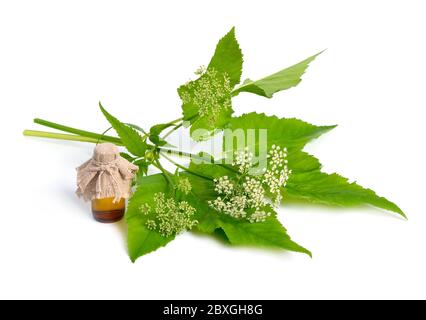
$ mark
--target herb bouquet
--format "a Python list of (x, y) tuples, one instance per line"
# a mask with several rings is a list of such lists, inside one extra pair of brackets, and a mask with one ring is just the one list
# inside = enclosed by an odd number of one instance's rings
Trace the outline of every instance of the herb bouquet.
[[(128, 225), (128, 250), (132, 261), (167, 244), (182, 232), (191, 231), (218, 236), (233, 245), (271, 247), (311, 254), (308, 250), (291, 240), (286, 230), (278, 220), (275, 210), (283, 201), (295, 201), (347, 207), (368, 204), (405, 216), (398, 206), (384, 198), (376, 195), (374, 191), (362, 187), (337, 174), (328, 174), (321, 172), (321, 164), (315, 157), (303, 151), (305, 144), (334, 128), (336, 126), (316, 126), (297, 119), (286, 119), (254, 112), (233, 118), (232, 98), (244, 92), (271, 98), (275, 93), (296, 86), (310, 63), (317, 55), (308, 58), (290, 67), (256, 81), (248, 79), (241, 83), (243, 57), (233, 29), (218, 42), (213, 56), (207, 67), (201, 67), (196, 71), (197, 79), (190, 81), (177, 89), (182, 102), (183, 117), (169, 122), (157, 124), (147, 131), (136, 125), (119, 121), (99, 104), (101, 111), (116, 132), (118, 137), (81, 130), (35, 118), (35, 123), (65, 132), (67, 134), (25, 130), (24, 135), (95, 143), (106, 142), (125, 147), (128, 151), (120, 155), (140, 168), (134, 183), (135, 191), (129, 202), (126, 214), (126, 221)], [(191, 138), (196, 141), (209, 139), (219, 132), (224, 136), (221, 156), (215, 157), (205, 153), (191, 154), (168, 144), (166, 138), (182, 126), (190, 127)], [(162, 166), (161, 159), (171, 162), (177, 169), (171, 173)], [(184, 166), (174, 160), (176, 156), (190, 159), (189, 166)], [(160, 173), (148, 175), (148, 166), (155, 166)]]

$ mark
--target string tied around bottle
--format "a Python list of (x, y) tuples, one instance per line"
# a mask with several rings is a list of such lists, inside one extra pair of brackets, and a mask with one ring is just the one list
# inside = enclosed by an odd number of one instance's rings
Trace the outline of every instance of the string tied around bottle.
[(76, 194), (80, 197), (87, 201), (105, 198), (114, 198), (114, 202), (118, 201), (122, 198), (129, 198), (131, 194), (131, 183), (133, 178), (138, 170), (138, 167), (128, 161), (120, 156), (118, 148), (113, 143), (104, 143), (96, 145), (92, 158), (77, 168), (77, 189)]

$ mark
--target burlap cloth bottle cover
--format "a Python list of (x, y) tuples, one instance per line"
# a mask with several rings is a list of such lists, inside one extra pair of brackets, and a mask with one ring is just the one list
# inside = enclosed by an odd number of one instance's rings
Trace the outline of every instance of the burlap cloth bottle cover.
[(131, 194), (131, 183), (133, 178), (138, 170), (138, 167), (128, 161), (120, 156), (118, 148), (113, 143), (104, 143), (96, 145), (92, 158), (77, 168), (77, 189), (76, 194), (80, 197), (87, 201), (106, 198), (114, 198), (114, 202), (118, 201), (122, 198), (129, 198)]

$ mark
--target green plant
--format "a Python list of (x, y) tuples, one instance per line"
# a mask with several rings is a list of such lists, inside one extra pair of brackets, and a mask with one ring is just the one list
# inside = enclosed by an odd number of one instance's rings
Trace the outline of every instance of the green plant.
[[(197, 78), (177, 88), (182, 102), (183, 117), (169, 122), (157, 124), (146, 131), (135, 125), (122, 122), (110, 114), (99, 104), (102, 113), (117, 133), (117, 137), (77, 129), (35, 118), (34, 123), (62, 131), (68, 134), (25, 130), (24, 135), (95, 143), (111, 142), (128, 150), (121, 155), (141, 168), (135, 183), (135, 192), (130, 200), (126, 214), (129, 254), (132, 261), (169, 243), (180, 233), (187, 230), (221, 236), (229, 244), (280, 248), (312, 255), (308, 250), (292, 241), (278, 219), (275, 210), (283, 201), (295, 201), (347, 207), (368, 204), (406, 216), (398, 206), (373, 192), (347, 180), (339, 175), (322, 173), (319, 160), (302, 150), (309, 141), (331, 130), (336, 126), (316, 126), (297, 119), (286, 119), (253, 112), (233, 118), (232, 98), (243, 92), (251, 93), (270, 98), (277, 92), (288, 89), (297, 85), (308, 66), (319, 54), (314, 55), (288, 68), (256, 81), (248, 79), (241, 83), (243, 57), (233, 29), (219, 41), (210, 63), (196, 71)], [(192, 139), (199, 141), (209, 139), (219, 132), (223, 132), (223, 157), (216, 159), (206, 154), (192, 154), (174, 148), (165, 141), (171, 133), (182, 127), (185, 123), (189, 126)], [(174, 156), (185, 157), (191, 161), (188, 167), (184, 166), (173, 160)], [(162, 158), (177, 167), (175, 172), (168, 172), (161, 163)], [(239, 145), (234, 143), (236, 131), (246, 138), (244, 143)], [(148, 166), (156, 167), (160, 173), (147, 175)], [(248, 139), (251, 130), (257, 131)]]

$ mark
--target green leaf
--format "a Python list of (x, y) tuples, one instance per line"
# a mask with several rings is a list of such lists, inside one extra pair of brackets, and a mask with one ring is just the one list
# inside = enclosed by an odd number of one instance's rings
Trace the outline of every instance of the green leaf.
[(256, 81), (253, 81), (249, 79), (245, 80), (244, 83), (233, 91), (233, 96), (237, 95), (241, 92), (248, 92), (252, 93), (269, 98), (271, 98), (274, 93), (291, 88), (299, 84), (302, 76), (311, 62), (322, 52), (320, 52), (288, 68), (282, 70), (278, 72), (266, 77)]
[(119, 155), (128, 161), (139, 167), (139, 169), (136, 174), (135, 178), (132, 181), (132, 187), (136, 185), (139, 185), (139, 182), (142, 177), (147, 174), (149, 164), (148, 164), (144, 158), (137, 160), (138, 159), (126, 153), (122, 152)]
[(311, 252), (291, 240), (287, 233), (285, 228), (281, 224), (276, 217), (270, 217), (264, 222), (257, 223), (228, 221), (228, 222), (221, 221), (220, 224), (228, 239), (231, 244), (256, 247), (261, 247), (278, 248), (307, 254), (312, 257)]
[[(307, 250), (291, 240), (285, 229), (275, 217), (275, 213), (264, 222), (258, 223), (250, 223), (245, 220), (235, 219), (217, 212), (208, 206), (207, 201), (212, 200), (216, 197), (213, 182), (190, 174), (186, 173), (186, 177), (190, 180), (193, 188), (193, 197), (185, 199), (194, 207), (196, 208), (198, 213), (196, 218), (199, 222), (195, 229), (196, 231), (209, 234), (215, 234), (219, 229), (223, 230), (230, 243), (234, 245), (252, 246), (261, 247), (278, 248), (305, 253), (311, 256), (311, 253)], [(208, 165), (199, 165), (198, 170), (206, 169)], [(190, 168), (195, 169), (198, 165), (192, 164)], [(210, 169), (215, 168), (212, 164)]]
[[(186, 199), (197, 211), (196, 219), (199, 223), (195, 226), (194, 230), (200, 232), (210, 234), (214, 233), (217, 228), (220, 228), (220, 215), (208, 205), (208, 200), (213, 200), (216, 196), (215, 188), (213, 180), (206, 179), (190, 173), (188, 172), (182, 172), (179, 176), (188, 178), (192, 186), (191, 196)], [(212, 172), (205, 172), (205, 171), (209, 165), (200, 165), (192, 163), (190, 165), (191, 171), (203, 173), (208, 175)]]
[(157, 135), (150, 135), (149, 138), (151, 142), (158, 146), (162, 146), (175, 147), (171, 145), (167, 143), (168, 142)]
[(146, 221), (141, 217), (133, 217), (127, 221), (128, 227), (128, 245), (129, 255), (132, 262), (134, 262), (140, 257), (156, 250), (159, 248), (164, 246), (174, 239), (174, 237), (164, 237), (157, 232), (149, 230), (145, 225)]
[(235, 171), (232, 170), (227, 168), (226, 165), (212, 164), (196, 164), (192, 161), (190, 164), (188, 169), (203, 176), (209, 177), (212, 179), (227, 175), (227, 176), (231, 176), (235, 174)]
[(284, 197), (290, 200), (302, 200), (307, 202), (348, 207), (357, 206), (367, 204), (397, 213), (404, 217), (406, 217), (402, 210), (395, 204), (385, 198), (378, 196), (373, 190), (364, 188), (355, 183), (349, 183), (348, 179), (336, 174), (328, 174), (316, 171), (301, 173), (293, 173), (290, 178), (286, 187), (283, 191)]
[(147, 135), (146, 131), (141, 127), (137, 125), (131, 123), (127, 123), (125, 124), (132, 128), (138, 131), (139, 131), (145, 135)]
[(148, 168), (150, 164), (146, 159), (142, 159), (135, 161), (133, 164), (138, 166), (139, 168), (137, 175), (136, 181), (138, 182), (140, 181), (139, 179), (148, 173)]
[(121, 139), (122, 143), (124, 144), (128, 151), (137, 156), (144, 156), (146, 151), (147, 147), (146, 141), (141, 137), (137, 131), (125, 124), (121, 122), (116, 118), (107, 112), (103, 107), (99, 101), (99, 106), (102, 112), (111, 125), (115, 130)]
[(157, 124), (150, 128), (149, 137), (150, 141), (156, 145), (161, 146), (163, 146), (167, 144), (167, 142), (159, 136), (163, 130), (173, 125), (172, 123), (169, 123), (165, 124)]
[(233, 131), (225, 131), (224, 142), (225, 156), (238, 149), (247, 146), (254, 151), (258, 151), (261, 144), (258, 133), (251, 141), (236, 147), (233, 142), (237, 129), (242, 129), (244, 134), (248, 136), (249, 129), (267, 129), (266, 148), (269, 150), (273, 144), (288, 148), (288, 166), (293, 172), (287, 185), (285, 194), (287, 198), (319, 203), (330, 205), (351, 206), (367, 204), (395, 212), (403, 216), (405, 215), (398, 206), (384, 198), (378, 196), (371, 190), (365, 189), (355, 183), (349, 184), (346, 179), (336, 174), (330, 175), (320, 172), (321, 165), (316, 158), (301, 150), (307, 142), (334, 128), (336, 126), (315, 126), (296, 119), (280, 119), (274, 116), (270, 117), (263, 114), (250, 113), (237, 118), (232, 119), (229, 126)]
[(132, 162), (137, 158), (135, 158), (128, 154), (124, 152), (121, 152), (120, 155), (122, 157), (128, 161), (131, 162)]
[(214, 54), (208, 66), (208, 69), (214, 69), (219, 72), (223, 74), (227, 74), (230, 79), (231, 88), (240, 82), (241, 74), (242, 74), (243, 56), (240, 48), (235, 36), (235, 28), (233, 27), (218, 43)]
[(234, 87), (240, 80), (243, 60), (241, 51), (235, 37), (234, 27), (230, 32), (221, 39), (217, 45), (215, 52), (210, 62), (206, 71), (197, 80), (191, 81), (178, 89), (178, 93), (183, 103), (182, 105), (184, 120), (191, 123), (190, 131), (193, 139), (198, 141), (207, 139), (216, 133), (216, 129), (221, 129), (225, 127), (229, 120), (233, 112), (231, 104), (231, 92)]
[[(228, 124), (233, 112), (231, 105), (231, 98), (230, 91), (224, 88), (224, 80), (216, 75), (209, 75), (205, 74), (198, 79), (189, 83), (188, 85), (182, 86), (177, 90), (183, 102), (182, 105), (184, 120), (189, 121), (191, 125), (190, 132), (193, 139), (198, 141), (207, 139), (215, 134), (217, 130), (223, 128)], [(196, 97), (207, 97), (202, 101), (198, 101)], [(222, 92), (221, 96), (217, 95), (217, 90)], [(209, 101), (211, 97), (213, 100)], [(214, 78), (216, 80), (210, 80)]]
[(195, 226), (194, 230), (203, 233), (212, 234), (219, 226), (218, 214), (209, 206), (207, 201), (214, 199), (216, 195), (214, 190), (214, 186), (213, 181), (201, 178), (192, 174), (187, 173), (183, 173), (180, 175), (188, 178), (192, 186), (192, 197), (188, 197), (186, 200), (197, 210), (196, 219), (199, 223)]
[(289, 169), (291, 169), (293, 173), (303, 172), (307, 172), (321, 169), (321, 165), (318, 159), (311, 155), (303, 151), (299, 150), (290, 150), (287, 157), (288, 161), (288, 165)]
[(226, 130), (224, 136), (224, 150), (227, 153), (237, 150), (233, 142), (235, 137), (239, 135), (239, 130), (243, 130), (244, 135), (247, 140), (251, 137), (248, 133), (251, 129), (255, 136), (250, 141), (246, 141), (246, 146), (253, 150), (258, 150), (260, 142), (259, 130), (262, 129), (266, 130), (267, 140), (267, 146), (268, 150), (273, 145), (290, 148), (295, 148), (300, 149), (304, 147), (306, 143), (318, 137), (336, 127), (337, 126), (318, 126), (296, 119), (279, 118), (275, 116), (268, 116), (253, 112), (239, 117), (232, 118), (229, 125), (230, 130)]
[(145, 225), (147, 219), (143, 212), (140, 209), (141, 205), (146, 204), (154, 207), (154, 202), (153, 198), (155, 193), (160, 192), (166, 193), (168, 188), (167, 182), (161, 173), (141, 178), (137, 190), (129, 202), (127, 211), (126, 212), (126, 221), (128, 225), (128, 249), (130, 258), (134, 262), (137, 258), (153, 251), (165, 245), (174, 239), (174, 237), (163, 237), (158, 232), (147, 229)]
[(159, 124), (155, 125), (150, 128), (150, 135), (159, 136), (163, 130), (172, 126), (174, 126), (174, 124), (172, 123), (167, 123), (165, 124)]

